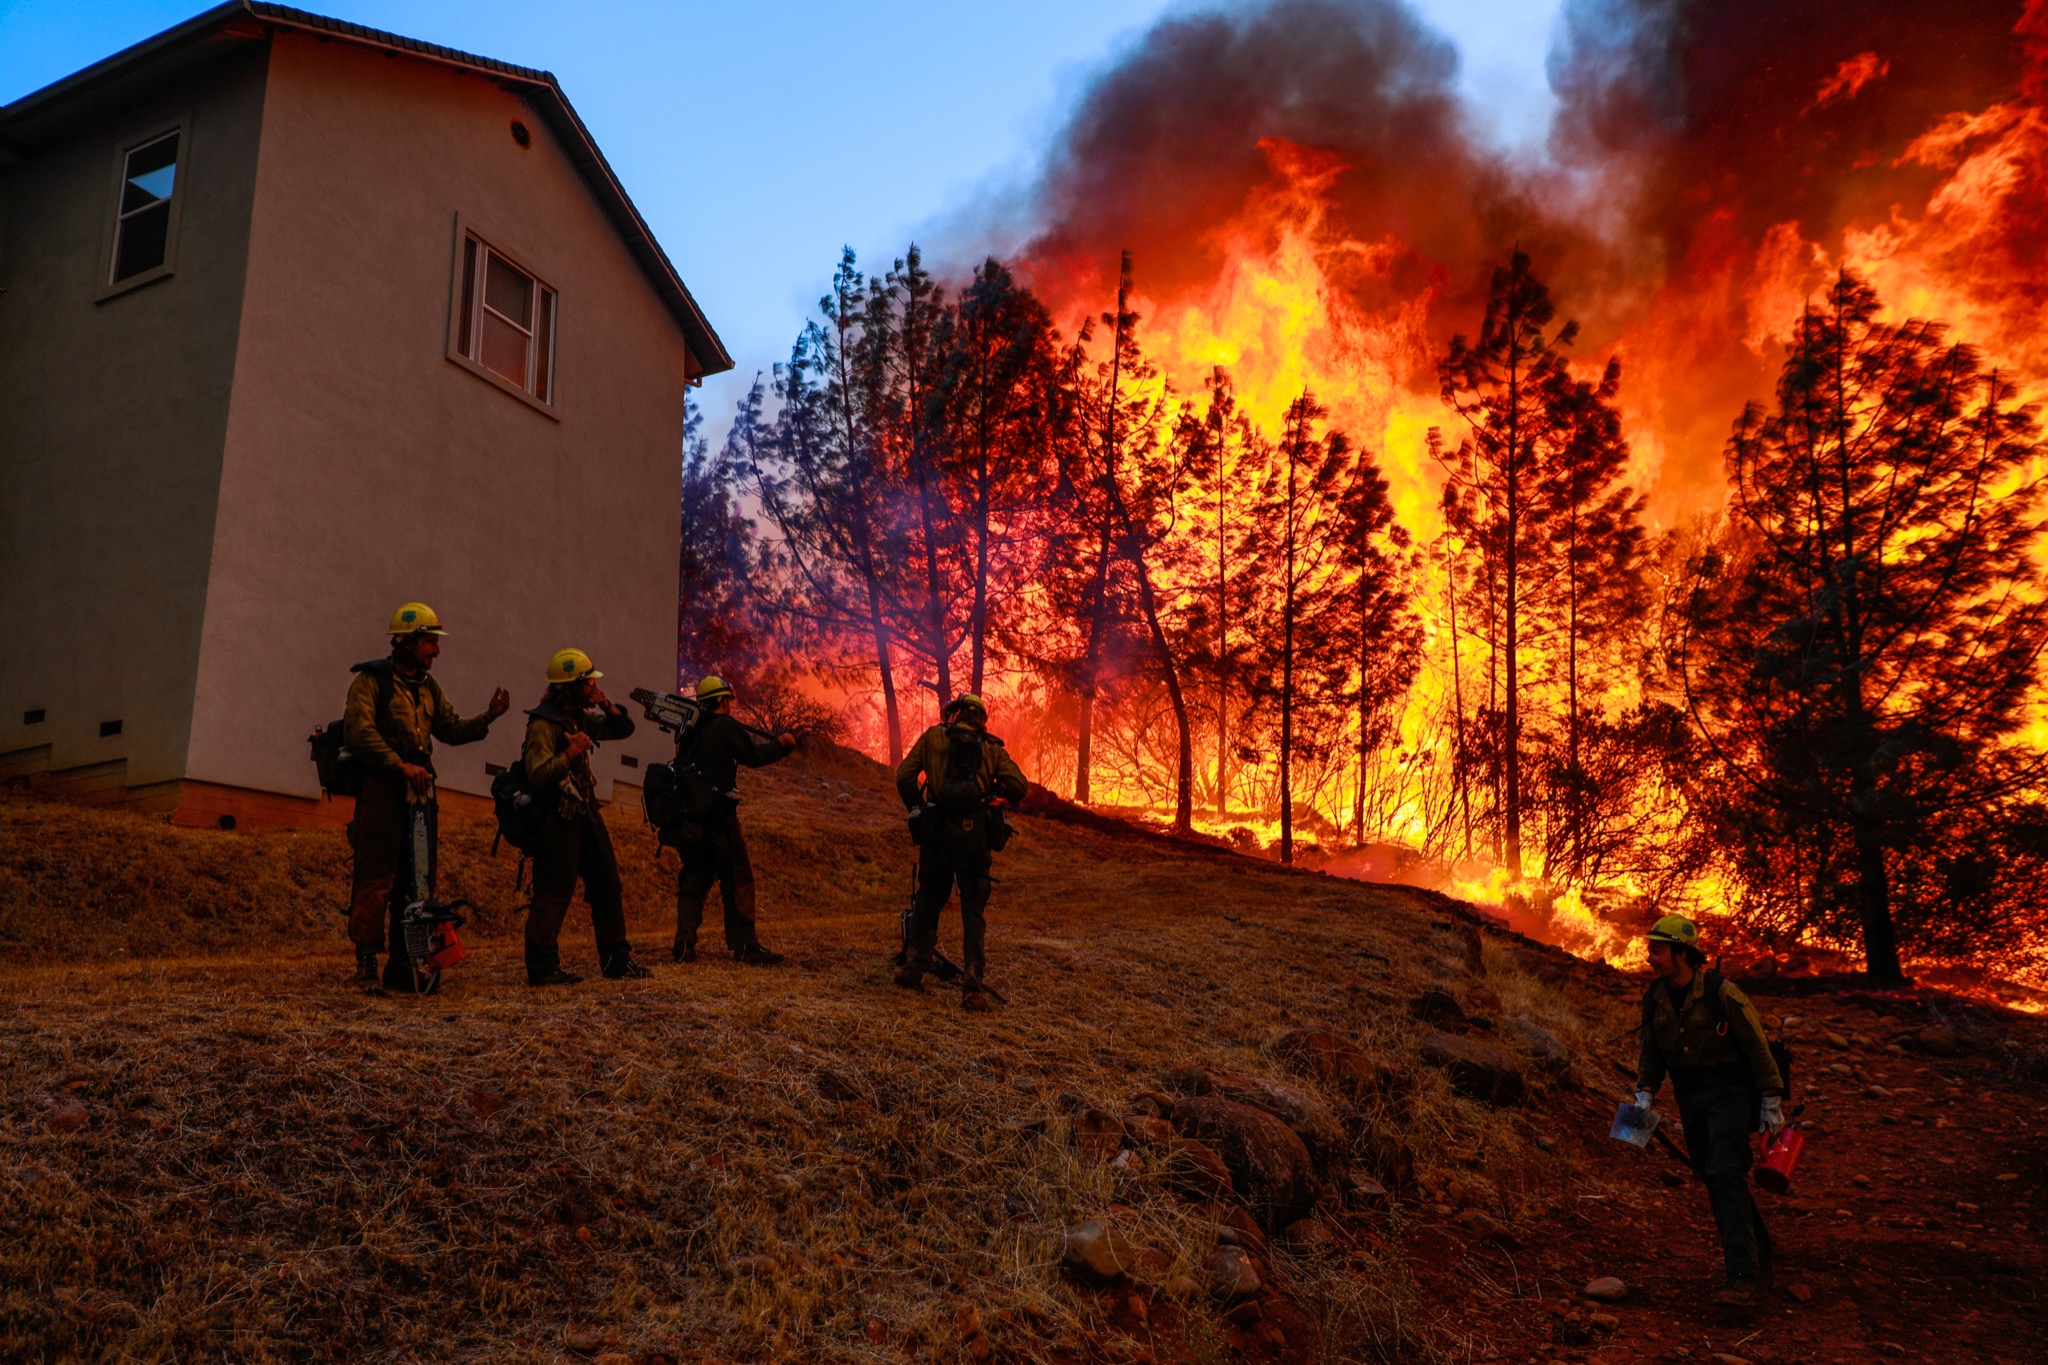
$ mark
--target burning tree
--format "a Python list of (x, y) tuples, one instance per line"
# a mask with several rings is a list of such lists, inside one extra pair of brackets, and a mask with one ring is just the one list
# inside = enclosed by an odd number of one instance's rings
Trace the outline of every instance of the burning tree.
[(763, 418), (759, 383), (741, 405), (729, 440), (739, 452), (736, 462), (753, 480), (763, 514), (777, 534), (769, 547), (775, 615), (787, 630), (811, 631), (849, 669), (874, 675), (882, 691), (891, 761), (900, 759), (904, 741), (896, 682), (896, 624), (904, 614), (902, 568), (907, 552), (890, 507), (895, 475), (876, 424), (881, 384), (878, 340), (863, 332), (865, 281), (848, 248), (820, 305), (824, 321), (807, 324), (776, 384), (782, 407), (771, 427)]
[(1562, 352), (1576, 338), (1576, 322), (1546, 332), (1557, 311), (1546, 286), (1532, 272), (1529, 256), (1516, 249), (1507, 266), (1494, 271), (1478, 340), (1455, 335), (1439, 368), (1443, 400), (1466, 421), (1469, 433), (1456, 452), (1445, 494), (1446, 521), (1482, 559), (1479, 580), (1489, 647), (1489, 711), (1497, 707), (1497, 731), (1490, 746), (1502, 839), (1497, 855), (1516, 881), (1523, 875), (1522, 670), (1529, 603), (1528, 569), (1542, 561), (1540, 490), (1546, 447), (1557, 431), (1556, 398), (1569, 383)]
[(680, 507), (677, 679), (717, 670), (733, 671), (756, 663), (764, 641), (748, 595), (748, 571), (757, 558), (754, 525), (738, 505), (739, 477), (734, 449), (729, 442), (714, 455), (702, 433), (703, 416), (692, 402), (686, 408)]
[(1694, 559), (1679, 661), (1695, 721), (1713, 760), (1692, 787), (1695, 803), (1716, 829), (1743, 887), (1742, 913), (1764, 928), (1860, 937), (1872, 977), (1902, 981), (1901, 949), (1941, 945), (1957, 915), (1984, 920), (2039, 912), (2042, 827), (2036, 801), (2045, 755), (2023, 740), (2048, 622), (2036, 552), (2042, 491), (2034, 407), (2015, 403), (2009, 382), (1932, 322), (1879, 323), (1876, 292), (1846, 271), (1797, 324), (1771, 412), (1753, 403), (1737, 423), (1726, 454), (1734, 498), (1726, 537)]

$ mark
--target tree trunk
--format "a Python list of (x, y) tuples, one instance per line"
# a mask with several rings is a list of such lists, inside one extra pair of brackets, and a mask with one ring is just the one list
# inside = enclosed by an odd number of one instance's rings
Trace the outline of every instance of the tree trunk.
[(1292, 751), (1294, 696), (1293, 686), (1297, 532), (1296, 517), (1297, 480), (1296, 469), (1299, 453), (1301, 417), (1289, 443), (1285, 536), (1280, 763), (1281, 863), (1291, 866), (1293, 860)]
[[(1168, 641), (1159, 616), (1155, 594), (1141, 548), (1135, 554), (1141, 604), (1146, 616), (1153, 644), (1158, 653), (1176, 723), (1178, 751), (1174, 830), (1184, 834), (1190, 832), (1193, 800), (1192, 729), (1188, 710)], [(1134, 531), (1132, 537), (1135, 546), (1138, 537)]]
[(1859, 819), (1854, 824), (1859, 866), (1858, 907), (1866, 958), (1866, 969), (1874, 984), (1897, 986), (1905, 983), (1889, 906), (1887, 869), (1881, 829), (1873, 822)]
[[(1518, 659), (1518, 580), (1519, 562), (1520, 472), (1519, 372), (1511, 359), (1508, 377), (1508, 440), (1505, 488), (1506, 498), (1504, 637), (1504, 737), (1505, 865), (1513, 882), (1522, 880)], [(1517, 329), (1517, 320), (1510, 314), (1511, 333)]]
[(1223, 471), (1223, 448), (1219, 445), (1217, 456), (1217, 586), (1217, 730), (1216, 811), (1219, 817), (1227, 817), (1229, 800), (1229, 759), (1227, 719), (1229, 658), (1228, 635), (1227, 519)]
[(1446, 563), (1448, 584), (1449, 618), (1453, 672), (1454, 719), (1455, 725), (1453, 771), (1455, 794), (1462, 807), (1464, 857), (1468, 860), (1472, 857), (1472, 826), (1469, 790), (1469, 765), (1462, 698), (1461, 659), (1457, 618), (1457, 586), (1455, 564), (1447, 554)]
[(1085, 805), (1091, 801), (1090, 773), (1094, 708), (1099, 681), (1098, 676), (1102, 635), (1105, 626), (1110, 548), (1109, 525), (1105, 508), (1105, 519), (1098, 549), (1098, 565), (1092, 596), (1089, 630), (1082, 671), (1076, 758), (1075, 802)]
[(977, 471), (976, 528), (976, 577), (971, 615), (970, 691), (978, 695), (982, 694), (986, 656), (985, 643), (989, 584), (991, 479), (985, 432), (982, 438)]

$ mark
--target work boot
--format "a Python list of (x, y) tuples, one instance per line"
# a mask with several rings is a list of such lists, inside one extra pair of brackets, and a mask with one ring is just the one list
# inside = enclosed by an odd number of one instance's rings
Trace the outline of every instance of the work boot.
[(784, 955), (773, 951), (758, 943), (754, 943), (732, 951), (732, 955), (735, 961), (746, 965), (763, 966), (777, 965), (784, 961)]
[(357, 948), (356, 953), (356, 970), (351, 984), (367, 987), (378, 985), (379, 980), (379, 968), (376, 950), (367, 948)]
[(961, 1005), (963, 1010), (971, 1012), (989, 1012), (992, 1008), (989, 997), (980, 989), (969, 989), (963, 994)]
[(561, 986), (579, 984), (583, 979), (580, 975), (569, 971), (558, 966), (546, 975), (537, 978), (529, 976), (529, 986), (536, 987)]
[(1722, 1307), (1743, 1308), (1752, 1308), (1759, 1302), (1758, 1284), (1750, 1280), (1731, 1279), (1714, 1297), (1714, 1302)]
[(677, 940), (672, 946), (672, 961), (678, 963), (694, 963), (697, 959), (697, 947), (694, 938), (686, 940)]
[(606, 979), (621, 980), (634, 980), (651, 978), (652, 971), (634, 960), (627, 954), (604, 966), (602, 974)]
[(893, 978), (895, 985), (909, 989), (920, 989), (924, 973), (921, 966), (913, 961), (898, 969)]

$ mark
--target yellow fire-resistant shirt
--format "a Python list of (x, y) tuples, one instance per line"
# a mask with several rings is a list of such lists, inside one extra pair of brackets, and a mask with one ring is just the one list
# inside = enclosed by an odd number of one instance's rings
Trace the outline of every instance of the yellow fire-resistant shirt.
[(486, 714), (464, 719), (449, 704), (438, 682), (429, 673), (410, 680), (384, 660), (371, 665), (360, 666), (350, 686), (344, 712), (344, 744), (371, 770), (395, 773), (404, 762), (431, 768), (434, 740), (451, 745), (461, 745), (486, 737), (492, 719)]

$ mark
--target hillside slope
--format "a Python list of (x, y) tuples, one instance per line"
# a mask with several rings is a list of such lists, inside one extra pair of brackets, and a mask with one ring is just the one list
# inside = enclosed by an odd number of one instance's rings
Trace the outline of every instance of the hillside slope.
[[(1952, 1011), (1962, 1051), (1942, 1059), (1911, 1050), (1923, 1003), (1832, 997), (1768, 1004), (1804, 1052), (1844, 1037), (1811, 1115), (1823, 1119), (1794, 1200), (1770, 1206), (1796, 1288), (1749, 1321), (1717, 1321), (1699, 1306), (1718, 1260), (1697, 1188), (1665, 1184), (1672, 1163), (1604, 1138), (1636, 985), (1547, 949), (1474, 929), (1451, 903), (1109, 829), (1029, 819), (1002, 863), (991, 919), (992, 978), (1011, 1005), (989, 1016), (961, 1012), (953, 991), (901, 992), (887, 983), (910, 854), (881, 768), (839, 751), (744, 778), (767, 939), (792, 955), (780, 970), (666, 963), (674, 856), (657, 865), (645, 831), (619, 826), (631, 926), (655, 978), (536, 993), (521, 984), (512, 864), (473, 823), (447, 830), (444, 890), (479, 902), (471, 958), (434, 999), (367, 998), (345, 987), (345, 850), (337, 834), (224, 834), (13, 798), (0, 805), (0, 983), (12, 1005), (0, 1028), (0, 1358), (179, 1360), (898, 1360), (1522, 1360), (1859, 1359), (1892, 1346), (1914, 1359), (2024, 1360), (2039, 1339), (2043, 1264), (2028, 1202), (2043, 1180), (2042, 1095), (2011, 1060), (2036, 1042), (2019, 1026)], [(1428, 1050), (1505, 1048), (1529, 1093), (1501, 1108), (1458, 1094)], [(1242, 1151), (1212, 1126), (1235, 1098), (1291, 1132)], [(1071, 1229), (1099, 1218), (1127, 1241), (1088, 1275)], [(1574, 1296), (1592, 1274), (1624, 1275), (1631, 1297), (1597, 1317)], [(1217, 1197), (1191, 1134), (1222, 1154), (1238, 1198)], [(1547, 1064), (1519, 1017), (1565, 1044), (1574, 1064)], [(563, 935), (572, 966), (593, 958), (580, 909)], [(1284, 1039), (1324, 1029), (1357, 1045), (1303, 1050)]]

